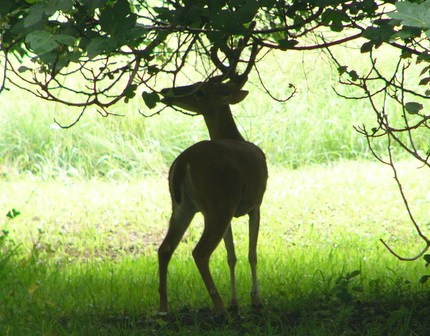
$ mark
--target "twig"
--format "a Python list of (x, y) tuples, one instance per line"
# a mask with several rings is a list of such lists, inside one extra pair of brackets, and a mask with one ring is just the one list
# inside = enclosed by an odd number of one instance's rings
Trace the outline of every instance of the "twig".
[(393, 159), (391, 147), (391, 138), (392, 137), (388, 136), (388, 145), (387, 145), (389, 156), (390, 161), (390, 165), (392, 168), (394, 174), (394, 178), (396, 182), (404, 204), (408, 213), (409, 217), (421, 239), (423, 239), (426, 245), (422, 251), (417, 255), (413, 257), (403, 257), (393, 251), (383, 239), (379, 239), (383, 244), (389, 251), (393, 255), (400, 260), (405, 261), (414, 261), (421, 257), (425, 253), (429, 250), (430, 246), (430, 241), (422, 232), (412, 213), (407, 199), (405, 194), (396, 169)]

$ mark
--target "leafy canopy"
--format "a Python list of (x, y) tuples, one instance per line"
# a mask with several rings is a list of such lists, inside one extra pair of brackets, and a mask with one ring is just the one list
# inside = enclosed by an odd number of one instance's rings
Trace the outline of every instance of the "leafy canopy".
[[(429, 1), (400, 2), (393, 6), (394, 1), (356, 0), (352, 1), (334, 0), (297, 0), (293, 1), (277, 0), (163, 0), (1, 0), (0, 6), (1, 51), (5, 68), (3, 75), (1, 89), (9, 86), (7, 81), (31, 92), (41, 98), (80, 107), (92, 105), (105, 109), (123, 99), (127, 101), (135, 96), (139, 87), (148, 87), (155, 92), (155, 78), (165, 76), (174, 79), (184, 73), (198, 61), (207, 65), (212, 63), (210, 49), (215, 46), (223, 59), (230, 60), (241, 38), (251, 34), (250, 43), (257, 43), (261, 49), (300, 50), (323, 48), (343, 43), (363, 37), (368, 40), (362, 44), (362, 53), (369, 52), (385, 43), (407, 51), (411, 54), (426, 54), (427, 50), (420, 50), (410, 41), (421, 38), (421, 32), (429, 32)], [(79, 75), (81, 87), (77, 88), (63, 80), (71, 74)], [(158, 100), (157, 95), (146, 93), (143, 98), (148, 107), (153, 107)], [(205, 75), (210, 78), (215, 72), (218, 65), (212, 64)], [(318, 43), (308, 44), (310, 34)], [(256, 22), (255, 27), (250, 31), (250, 22)]]

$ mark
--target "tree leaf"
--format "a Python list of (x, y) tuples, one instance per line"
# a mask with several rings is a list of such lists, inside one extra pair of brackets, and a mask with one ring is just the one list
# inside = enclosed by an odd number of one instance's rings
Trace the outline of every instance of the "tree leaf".
[(419, 83), (419, 85), (427, 85), (430, 81), (430, 77), (428, 77), (421, 79), (421, 81)]
[(341, 32), (343, 29), (343, 22), (350, 22), (350, 19), (348, 15), (344, 12), (340, 10), (327, 9), (322, 15), (322, 24), (330, 27), (331, 30), (335, 32)]
[(425, 264), (426, 268), (429, 264), (430, 266), (430, 254), (427, 254), (423, 256), (423, 257), (426, 262), (426, 266)]
[(339, 66), (337, 70), (338, 70), (339, 75), (343, 75), (347, 70), (348, 67), (346, 66)]
[(403, 59), (407, 59), (411, 58), (412, 55), (411, 52), (405, 49), (401, 51), (401, 53), (400, 57)]
[(397, 10), (396, 12), (388, 14), (391, 18), (395, 19), (400, 20), (403, 25), (422, 28), (426, 30), (430, 29), (430, 2), (425, 0), (422, 4), (407, 2), (402, 2), (398, 1), (395, 5)]
[(56, 34), (58, 35), (54, 35), (54, 39), (60, 44), (71, 46), (72, 46), (75, 44), (76, 38), (72, 36), (63, 34)]
[(237, 10), (235, 11), (237, 19), (242, 23), (247, 23), (253, 20), (254, 17), (258, 11), (260, 5), (258, 1), (245, 1), (241, 7)]
[[(37, 24), (51, 16), (58, 11), (69, 12), (73, 7), (73, 0), (51, 0), (49, 1), (33, 1), (35, 4), (30, 7), (28, 14), (24, 19), (24, 27), (27, 28)], [(30, 1), (26, 1), (30, 3)]]
[(26, 71), (31, 70), (31, 69), (25, 66), (21, 66), (18, 68), (18, 72), (21, 73), (25, 72)]
[(373, 41), (370, 41), (366, 42), (361, 46), (360, 51), (362, 53), (366, 53), (371, 51), (374, 45), (374, 42)]
[(299, 43), (299, 42), (295, 40), (282, 39), (277, 41), (280, 49), (284, 51), (290, 49), (295, 48), (293, 47)]
[(160, 100), (160, 99), (157, 93), (155, 92), (149, 92), (149, 93), (144, 91), (143, 93), (142, 91), (142, 97), (146, 105), (149, 109), (153, 109)]
[(52, 14), (57, 11), (68, 12), (73, 8), (74, 2), (73, 0), (51, 0), (49, 1), (50, 7), (53, 12)]
[(99, 55), (104, 54), (108, 54), (115, 50), (118, 46), (117, 39), (113, 37), (97, 37), (93, 39), (92, 39), (88, 45), (87, 45), (86, 49), (89, 58), (93, 58)]
[(421, 77), (423, 75), (430, 70), (430, 66), (425, 66), (422, 70), (420, 74)]
[(419, 55), (418, 54), (417, 60), (417, 64), (422, 63), (420, 62), (425, 62), (429, 63), (430, 61), (430, 55), (427, 50), (425, 51)]
[(423, 108), (423, 105), (419, 103), (415, 102), (409, 102), (405, 104), (405, 108), (408, 113), (411, 114), (418, 114), (420, 110), (424, 109)]
[(128, 102), (128, 100), (134, 97), (135, 97), (136, 93), (137, 92), (135, 92), (138, 86), (135, 84), (131, 84), (125, 89), (124, 93), (126, 98), (126, 102)]
[(34, 25), (39, 23), (43, 19), (47, 18), (47, 16), (45, 13), (47, 8), (47, 4), (44, 2), (39, 2), (30, 7), (28, 14), (24, 19), (23, 21), (25, 29), (26, 28), (27, 28)]
[(116, 37), (121, 36), (130, 29), (134, 27), (136, 23), (136, 15), (133, 13), (131, 13), (130, 4), (127, 0), (117, 0), (113, 6), (106, 6), (103, 10), (100, 15), (100, 23), (102, 30)]
[(362, 35), (364, 37), (372, 41), (376, 44), (379, 44), (383, 42), (388, 42), (392, 37), (395, 32), (392, 26), (387, 24), (384, 24), (378, 27), (370, 27), (366, 28)]
[(26, 36), (25, 41), (30, 44), (30, 46), (36, 54), (41, 54), (49, 52), (56, 48), (57, 48), (58, 44), (54, 36), (50, 33), (46, 31), (41, 30), (37, 30), (30, 33)]
[(359, 79), (359, 75), (358, 74), (355, 70), (352, 70), (348, 72), (349, 75), (352, 81), (357, 81)]

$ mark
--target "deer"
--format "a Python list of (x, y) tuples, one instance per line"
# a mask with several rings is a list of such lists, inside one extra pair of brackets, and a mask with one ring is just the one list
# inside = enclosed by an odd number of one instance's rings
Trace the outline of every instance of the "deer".
[[(257, 278), (257, 244), (260, 222), (260, 208), (266, 188), (268, 173), (265, 155), (258, 146), (245, 140), (239, 131), (233, 118), (230, 105), (239, 103), (248, 95), (248, 91), (242, 90), (255, 59), (257, 48), (255, 42), (245, 72), (238, 76), (235, 69), (241, 51), (236, 52), (236, 61), (229, 60), (230, 66), (224, 65), (217, 57), (215, 47), (211, 51), (211, 58), (217, 61), (217, 66), (223, 73), (220, 78), (215, 77), (205, 82), (198, 82), (191, 85), (163, 89), (161, 93), (163, 97), (161, 101), (166, 105), (177, 107), (203, 116), (211, 139), (199, 142), (184, 150), (174, 161), (169, 170), (168, 180), (172, 206), (172, 212), (167, 233), (158, 250), (159, 274), (159, 313), (168, 313), (167, 278), (169, 261), (196, 213), (201, 212), (204, 219), (204, 228), (200, 239), (192, 252), (193, 257), (213, 304), (216, 314), (226, 316), (228, 312), (214, 282), (209, 265), (210, 257), (223, 238), (225, 244), (230, 274), (231, 293), (229, 310), (238, 311), (238, 302), (236, 289), (235, 266), (237, 261), (231, 225), (232, 218), (249, 215), (249, 248), (248, 259), (250, 264), (252, 280), (251, 298), (252, 306), (259, 311), (262, 305)], [(229, 76), (230, 81), (223, 83), (222, 80), (225, 76)]]

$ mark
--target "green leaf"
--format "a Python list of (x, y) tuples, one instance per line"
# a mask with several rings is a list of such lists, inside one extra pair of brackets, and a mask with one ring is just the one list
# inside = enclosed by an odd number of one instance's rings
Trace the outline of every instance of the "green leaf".
[(239, 22), (243, 23), (247, 23), (253, 20), (255, 15), (258, 11), (260, 5), (258, 1), (252, 0), (248, 0), (238, 9), (235, 12), (236, 17)]
[(423, 256), (424, 260), (426, 261), (426, 265), (425, 265), (426, 267), (430, 265), (430, 254), (427, 254)]
[(34, 5), (30, 7), (28, 14), (24, 19), (23, 21), (24, 25), (26, 28), (34, 25), (38, 23), (44, 19), (48, 17), (45, 13), (47, 8), (47, 4), (44, 2), (39, 2)]
[(359, 75), (358, 74), (355, 70), (352, 70), (348, 72), (349, 75), (352, 81), (357, 81), (359, 79)]
[(391, 18), (395, 19), (400, 20), (403, 25), (407, 26), (418, 27), (426, 30), (430, 28), (430, 1), (425, 1), (420, 4), (416, 3), (406, 2), (407, 1), (401, 2), (400, 1), (395, 4), (397, 11), (393, 13), (388, 14)]
[(346, 278), (349, 280), (360, 275), (361, 273), (362, 272), (358, 270), (354, 270), (353, 272), (347, 274)]
[(135, 92), (138, 86), (135, 84), (130, 84), (124, 91), (125, 99), (125, 103), (128, 103), (130, 99), (134, 98), (136, 94), (136, 92)]
[(421, 35), (421, 29), (417, 27), (405, 26), (402, 29), (392, 35), (392, 39), (394, 39), (399, 38), (404, 40), (410, 38), (420, 37)]
[(39, 1), (30, 7), (28, 14), (24, 19), (24, 27), (29, 27), (37, 24), (51, 16), (55, 13), (59, 11), (65, 12), (69, 12), (73, 7), (73, 0), (50, 0), (48, 1)]
[(322, 20), (322, 24), (330, 27), (331, 30), (335, 32), (341, 32), (343, 29), (343, 22), (350, 22), (350, 19), (348, 15), (344, 12), (340, 10), (327, 9), (321, 16)]
[(299, 42), (295, 40), (282, 39), (277, 41), (280, 49), (281, 50), (285, 51), (289, 49), (293, 49), (295, 45), (297, 45)]
[(422, 70), (420, 74), (421, 77), (423, 75), (430, 70), (430, 66), (425, 66)]
[(115, 50), (117, 48), (118, 44), (117, 39), (113, 37), (112, 38), (106, 37), (97, 37), (93, 39), (92, 39), (88, 45), (87, 45), (86, 49), (89, 58), (93, 58), (99, 55), (104, 54), (108, 54)]
[(29, 70), (31, 70), (31, 69), (25, 66), (21, 66), (18, 68), (18, 72), (21, 73), (25, 72)]
[(371, 51), (374, 45), (375, 45), (373, 41), (369, 41), (364, 43), (363, 44), (360, 49), (361, 54), (362, 53), (366, 53)]
[(123, 36), (127, 31), (135, 26), (137, 16), (133, 13), (131, 13), (130, 4), (127, 0), (117, 0), (113, 6), (106, 6), (103, 10), (100, 15), (100, 23), (102, 30), (116, 37)]
[(149, 93), (144, 91), (143, 93), (142, 91), (142, 97), (146, 105), (149, 109), (153, 109), (160, 100), (159, 95), (155, 92), (151, 92)]
[(364, 37), (372, 41), (377, 45), (382, 43), (383, 42), (387, 42), (391, 39), (395, 32), (392, 26), (388, 25), (389, 24), (385, 24), (378, 27), (370, 27), (366, 28), (362, 35)]
[(429, 55), (428, 51), (424, 51), (424, 52), (419, 55), (418, 54), (417, 60), (417, 64), (418, 64), (424, 61), (425, 62), (429, 63), (430, 61), (430, 53)]
[(54, 39), (60, 44), (71, 46), (72, 46), (75, 44), (76, 38), (72, 36), (63, 34), (56, 34), (58, 35), (54, 35)]
[(430, 277), (430, 275), (425, 275), (420, 278), (420, 283), (423, 284), (427, 282)]
[(344, 75), (342, 74), (346, 73), (348, 67), (346, 66), (339, 66), (337, 70), (338, 70), (339, 75)]
[(411, 114), (418, 114), (420, 110), (424, 109), (423, 108), (423, 105), (419, 103), (415, 102), (409, 102), (405, 104), (405, 108), (408, 113)]
[(49, 0), (50, 8), (52, 12), (52, 14), (57, 11), (68, 12), (73, 8), (74, 2), (73, 0)]
[(401, 53), (400, 57), (403, 59), (408, 59), (412, 57), (412, 56), (411, 52), (405, 49), (406, 50), (402, 50)]
[(148, 66), (148, 73), (151, 75), (155, 75), (161, 70), (155, 65), (150, 65), (152, 66)]
[(430, 77), (428, 77), (421, 79), (421, 81), (419, 83), (419, 85), (427, 85), (430, 81)]
[(346, 290), (343, 290), (336, 293), (337, 298), (341, 300), (342, 302), (346, 303), (350, 302), (353, 298), (353, 295)]
[(26, 36), (25, 41), (30, 44), (30, 46), (36, 54), (41, 54), (49, 52), (56, 48), (57, 48), (58, 44), (54, 36), (50, 33), (46, 31), (41, 30), (37, 30), (30, 33)]
[(12, 210), (8, 211), (8, 213), (6, 215), (8, 218), (13, 219), (20, 215), (21, 213), (21, 212), (13, 208)]

